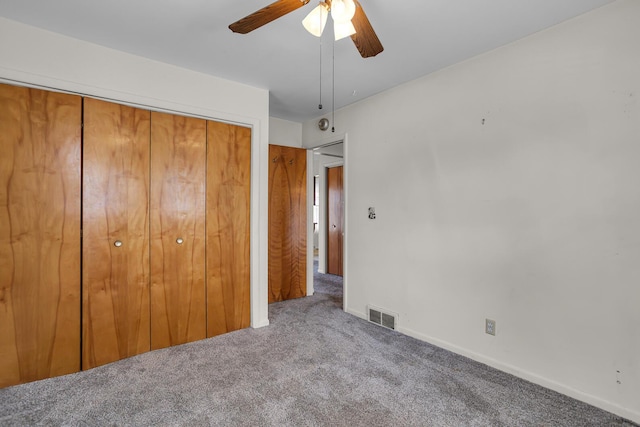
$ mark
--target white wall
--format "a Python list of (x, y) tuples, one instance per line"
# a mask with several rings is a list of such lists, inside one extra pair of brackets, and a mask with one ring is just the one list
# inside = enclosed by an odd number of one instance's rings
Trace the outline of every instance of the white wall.
[(267, 170), (269, 124), (268, 111), (268, 91), (217, 78), (88, 43), (0, 18), (0, 81), (40, 86), (110, 99), (117, 102), (130, 103), (153, 109), (160, 109), (236, 123), (252, 127), (251, 263), (251, 299), (252, 327), (268, 325), (267, 238)]
[[(372, 97), (335, 113), (349, 135), (345, 158), (347, 172), (347, 311), (363, 317), (367, 303), (398, 312), (401, 332), (429, 341), (640, 422), (640, 49), (640, 1), (622, 0), (481, 56)], [(323, 137), (312, 119), (303, 126), (303, 142), (306, 147)], [(497, 336), (484, 334), (485, 317), (497, 320)], [(377, 220), (367, 220), (367, 206), (376, 206)]]
[(294, 147), (298, 148), (302, 147), (302, 125), (301, 123), (289, 121), (273, 117), (270, 117), (269, 122), (269, 143), (276, 145)]

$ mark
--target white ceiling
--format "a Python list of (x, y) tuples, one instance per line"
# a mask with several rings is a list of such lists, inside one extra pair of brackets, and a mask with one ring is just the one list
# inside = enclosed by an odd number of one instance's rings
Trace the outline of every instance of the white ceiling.
[(270, 116), (300, 122), (330, 112), (332, 107), (332, 50), (335, 56), (335, 109), (339, 108), (395, 86), (506, 44), (613, 1), (603, 0), (359, 0), (386, 50), (374, 58), (362, 59), (349, 37), (333, 44), (329, 24), (322, 39), (322, 112), (318, 109), (320, 86), (320, 40), (307, 33), (301, 25), (302, 19), (318, 4), (313, 0), (307, 5), (246, 35), (232, 33), (228, 28), (229, 24), (269, 4), (274, 0), (0, 0), (0, 16), (55, 32), (134, 54), (270, 90)]

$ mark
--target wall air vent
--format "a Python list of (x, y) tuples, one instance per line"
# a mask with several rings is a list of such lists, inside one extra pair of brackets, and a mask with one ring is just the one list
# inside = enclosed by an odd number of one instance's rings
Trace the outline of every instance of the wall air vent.
[(389, 329), (395, 330), (397, 326), (398, 315), (394, 313), (384, 310), (378, 308), (373, 306), (368, 306), (367, 309), (368, 316), (368, 320), (371, 322)]

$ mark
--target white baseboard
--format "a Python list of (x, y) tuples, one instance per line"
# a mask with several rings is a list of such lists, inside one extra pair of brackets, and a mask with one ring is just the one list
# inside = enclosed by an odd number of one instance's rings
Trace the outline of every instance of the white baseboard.
[(348, 309), (345, 309), (346, 312), (360, 318), (364, 320), (368, 320), (366, 314), (362, 312), (357, 311), (350, 309), (346, 308)]
[(265, 319), (261, 321), (257, 321), (256, 323), (252, 323), (251, 326), (251, 327), (255, 329), (265, 327), (269, 325), (270, 324), (268, 319)]

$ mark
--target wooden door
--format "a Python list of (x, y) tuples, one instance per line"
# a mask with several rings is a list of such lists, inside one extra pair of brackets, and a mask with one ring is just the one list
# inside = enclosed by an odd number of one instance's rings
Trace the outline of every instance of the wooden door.
[(151, 349), (157, 349), (206, 338), (205, 265), (205, 191), (206, 169), (206, 120), (153, 112), (151, 116), (151, 184), (150, 203), (151, 339)]
[(343, 262), (344, 208), (343, 173), (343, 166), (328, 168), (327, 175), (327, 191), (328, 228), (327, 232), (328, 236), (327, 241), (327, 273), (342, 276), (343, 274)]
[(80, 369), (80, 231), (81, 97), (5, 85), (0, 85), (0, 387), (76, 372)]
[(306, 149), (269, 145), (269, 200), (268, 259), (269, 303), (302, 297), (306, 296), (306, 239), (307, 235), (306, 164)]
[(83, 338), (82, 368), (88, 369), (150, 350), (149, 297), (149, 214), (148, 210), (149, 184), (150, 112), (85, 97), (84, 105), (83, 224)]
[(207, 317), (207, 336), (210, 337), (250, 326), (250, 204), (251, 182), (251, 129), (230, 124), (207, 121), (207, 163), (206, 220), (207, 226), (206, 237)]

